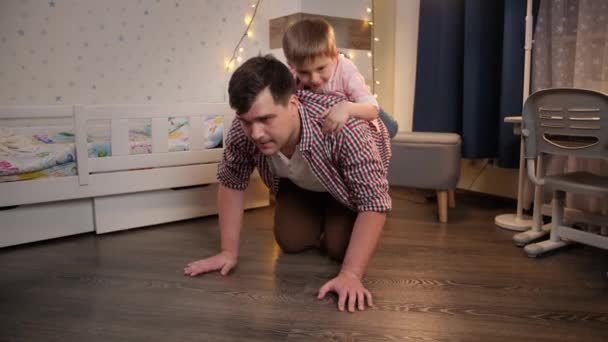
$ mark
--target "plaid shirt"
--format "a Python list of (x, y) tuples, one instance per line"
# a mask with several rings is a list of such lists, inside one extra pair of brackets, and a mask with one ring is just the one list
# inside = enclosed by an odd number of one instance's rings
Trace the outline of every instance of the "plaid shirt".
[[(299, 109), (302, 124), (301, 129), (300, 152), (309, 165), (314, 174), (333, 197), (351, 210), (362, 212), (366, 211), (385, 212), (391, 210), (391, 199), (388, 192), (387, 170), (391, 155), (389, 138), (385, 126), (378, 120), (376, 125), (363, 120), (349, 119), (339, 134), (323, 134), (322, 129), (323, 120), (319, 117), (325, 110), (346, 99), (340, 97), (323, 95), (305, 91), (298, 91)], [(269, 158), (263, 155), (244, 133), (238, 120), (234, 120), (226, 139), (222, 161), (219, 164), (217, 177), (221, 184), (232, 189), (245, 191), (251, 174), (256, 166), (263, 181), (275, 195), (279, 190), (279, 177), (273, 174)]]

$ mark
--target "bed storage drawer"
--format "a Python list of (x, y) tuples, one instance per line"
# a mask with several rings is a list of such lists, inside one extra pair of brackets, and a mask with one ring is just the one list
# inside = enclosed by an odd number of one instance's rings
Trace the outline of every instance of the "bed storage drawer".
[[(98, 234), (146, 226), (216, 214), (217, 210), (216, 200), (218, 183), (202, 185), (202, 186), (144, 192), (112, 196), (98, 197), (94, 199), (95, 221), (96, 230)], [(265, 206), (269, 204), (269, 197), (268, 190), (259, 179), (253, 180), (246, 194), (246, 208)]]
[(0, 210), (0, 247), (4, 247), (31, 242), (94, 231), (94, 227), (92, 205), (92, 199), (82, 199), (78, 200), (74, 200), (19, 206), (15, 208)]

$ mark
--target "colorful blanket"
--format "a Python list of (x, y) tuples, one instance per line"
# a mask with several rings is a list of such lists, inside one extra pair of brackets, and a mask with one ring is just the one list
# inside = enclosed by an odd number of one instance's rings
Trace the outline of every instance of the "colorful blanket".
[[(55, 176), (76, 175), (74, 134), (71, 129), (50, 127), (21, 129), (16, 131), (11, 128), (0, 127), (0, 182), (6, 181)], [(152, 152), (151, 119), (135, 119), (129, 121), (129, 132), (130, 154), (143, 154)], [(90, 125), (87, 133), (88, 151), (89, 157), (107, 157), (112, 155), (111, 146), (111, 134), (109, 125)], [(187, 118), (169, 117), (168, 142), (168, 151), (173, 152), (190, 150), (190, 126)], [(223, 127), (223, 116), (217, 115), (209, 115), (203, 121), (203, 149), (218, 148), (222, 146)]]

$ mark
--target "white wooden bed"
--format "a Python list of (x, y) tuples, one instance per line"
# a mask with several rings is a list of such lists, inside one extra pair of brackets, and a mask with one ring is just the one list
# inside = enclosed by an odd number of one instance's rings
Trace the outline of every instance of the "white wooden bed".
[[(155, 105), (39, 106), (0, 107), (0, 119), (4, 121), (12, 120), (26, 122), (51, 122), (61, 120), (72, 122), (75, 139), (78, 175), (0, 183), (0, 247), (87, 232), (103, 233), (163, 223), (217, 213), (216, 202), (217, 181), (216, 176), (217, 166), (223, 152), (223, 148), (203, 149), (201, 142), (203, 136), (202, 119), (211, 113), (224, 115), (224, 136), (234, 115), (228, 104), (208, 103), (193, 104)], [(87, 128), (91, 122), (105, 120), (110, 122), (112, 155), (104, 158), (89, 157), (87, 142)], [(152, 153), (130, 155), (128, 119), (151, 119)], [(190, 129), (190, 147), (188, 151), (168, 152), (168, 117), (188, 117)], [(269, 192), (258, 177), (254, 176), (247, 192), (246, 209), (269, 205)]]

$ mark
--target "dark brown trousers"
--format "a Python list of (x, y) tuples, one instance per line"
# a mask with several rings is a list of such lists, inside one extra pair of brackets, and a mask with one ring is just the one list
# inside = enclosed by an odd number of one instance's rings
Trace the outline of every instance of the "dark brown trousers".
[(276, 198), (275, 221), (274, 230), (277, 243), (285, 253), (297, 253), (310, 248), (319, 247), (325, 250), (330, 257), (337, 260), (342, 260), (346, 252), (357, 214), (345, 207), (326, 192), (315, 192), (306, 190), (299, 187), (286, 178), (282, 178)]

